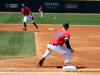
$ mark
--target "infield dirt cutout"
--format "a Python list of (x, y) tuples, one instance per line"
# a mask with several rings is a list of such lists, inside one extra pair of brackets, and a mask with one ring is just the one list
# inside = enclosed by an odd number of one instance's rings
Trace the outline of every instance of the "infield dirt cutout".
[[(66, 72), (63, 70), (59, 70), (63, 65), (65, 59), (65, 55), (62, 55), (52, 52), (51, 55), (48, 56), (44, 62), (42, 67), (39, 66), (39, 60), (40, 60), (47, 49), (47, 45), (50, 40), (53, 36), (56, 31), (60, 29), (62, 29), (62, 25), (56, 25), (38, 24), (38, 28), (40, 28), (37, 30), (34, 25), (30, 24), (27, 24), (27, 31), (30, 31), (35, 33), (36, 52), (36, 55), (37, 56), (28, 58), (20, 59), (12, 59), (0, 60), (0, 72)], [(79, 25), (70, 25), (68, 32), (70, 33), (70, 41), (71, 47), (72, 47), (74, 51), (71, 58), (69, 62), (70, 64), (77, 67), (77, 69), (100, 69), (100, 26), (92, 25), (93, 26)], [(23, 30), (22, 30), (24, 26), (23, 24), (0, 24), (0, 30), (18, 31), (25, 31)], [(35, 68), (38, 70), (26, 69), (19, 69), (22, 68)], [(6, 69), (7, 68), (20, 68), (18, 69)], [(53, 28), (55, 30), (48, 30), (49, 28)], [(87, 75), (89, 74), (88, 73), (81, 73), (82, 75), (86, 74)], [(47, 69), (57, 69), (55, 70), (45, 70)], [(95, 73), (96, 75), (100, 74), (100, 73)], [(7, 75), (12, 75), (10, 74), (4, 74)], [(25, 75), (23, 74), (17, 74), (20, 75)], [(39, 74), (37, 75), (43, 75), (41, 74), (43, 73)], [(31, 75), (29, 74), (24, 74), (27, 75)], [(89, 73), (90, 74), (94, 74), (93, 73)], [(81, 74), (79, 73), (78, 73), (79, 75)], [(3, 69), (4, 67), (5, 69)], [(1, 73), (0, 75), (2, 75)], [(14, 75), (16, 75), (15, 73)]]

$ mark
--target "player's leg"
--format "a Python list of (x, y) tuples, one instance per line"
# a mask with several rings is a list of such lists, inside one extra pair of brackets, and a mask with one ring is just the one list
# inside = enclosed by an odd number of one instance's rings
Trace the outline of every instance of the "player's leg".
[(40, 14), (42, 18), (43, 16), (43, 11), (40, 11)]
[(43, 11), (41, 11), (41, 17), (43, 17)]
[(47, 49), (45, 53), (39, 62), (39, 64), (41, 67), (43, 63), (47, 56), (48, 56), (52, 53)]
[(64, 66), (71, 66), (69, 63), (69, 61), (71, 57), (72, 54), (70, 50), (67, 48), (63, 46), (60, 46), (60, 47), (59, 51), (61, 49), (62, 52), (60, 53), (65, 54), (63, 53), (64, 51), (64, 50), (68, 52), (65, 52), (66, 57), (65, 55), (65, 57)]
[(69, 64), (69, 61), (72, 54), (70, 50), (67, 48), (63, 46), (58, 45), (54, 45), (50, 44), (52, 45), (49, 47), (50, 50), (63, 55), (66, 55), (64, 64)]
[(38, 27), (35, 22), (32, 23), (35, 25), (36, 29), (38, 29)]
[(69, 63), (70, 58), (72, 54), (71, 52), (68, 52), (65, 57), (64, 66), (71, 66)]
[(27, 17), (25, 15), (23, 21), (25, 29), (24, 27), (23, 30), (26, 30), (26, 25)]
[(31, 23), (35, 25), (36, 29), (38, 29), (38, 27), (34, 21), (33, 23), (33, 21), (30, 15), (29, 14), (28, 18)]
[(24, 25), (25, 29), (24, 27), (23, 30), (26, 30), (26, 24), (24, 21)]
[[(47, 56), (49, 56), (51, 53), (48, 48), (45, 53), (39, 62), (39, 64), (41, 67), (43, 63)], [(48, 46), (50, 46), (49, 43)]]
[(40, 17), (41, 15), (41, 10), (40, 12)]
[(43, 54), (43, 58), (47, 58), (46, 57), (51, 54), (51, 52), (47, 49), (44, 55)]

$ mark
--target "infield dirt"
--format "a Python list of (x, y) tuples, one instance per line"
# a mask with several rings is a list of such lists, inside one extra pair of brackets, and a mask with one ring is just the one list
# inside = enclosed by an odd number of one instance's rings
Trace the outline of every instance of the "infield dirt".
[[(74, 51), (70, 60), (69, 63), (74, 66), (77, 66), (78, 69), (100, 69), (100, 26), (92, 25), (93, 26), (81, 25), (70, 25), (68, 32), (70, 33), (70, 41), (71, 47), (72, 47)], [(44, 62), (42, 67), (39, 66), (38, 64), (40, 59), (41, 59), (47, 48), (47, 45), (49, 41), (53, 36), (56, 31), (60, 29), (62, 29), (62, 25), (56, 25), (38, 24), (39, 29), (37, 30), (34, 25), (28, 24), (27, 25), (27, 31), (30, 31), (35, 33), (36, 50), (36, 55), (37, 56), (28, 58), (20, 59), (12, 59), (0, 60), (0, 68), (43, 68), (56, 69), (61, 69), (61, 68), (63, 65), (65, 59), (65, 55), (62, 55), (52, 52), (50, 56), (48, 56)], [(22, 24), (0, 24), (0, 30), (4, 30), (17, 31), (24, 31), (22, 30), (24, 26), (23, 24)], [(48, 30), (49, 28), (53, 28), (55, 30)], [(2, 72), (5, 70), (0, 70)], [(16, 71), (20, 71), (22, 70), (18, 70)], [(11, 71), (10, 69), (9, 71)]]

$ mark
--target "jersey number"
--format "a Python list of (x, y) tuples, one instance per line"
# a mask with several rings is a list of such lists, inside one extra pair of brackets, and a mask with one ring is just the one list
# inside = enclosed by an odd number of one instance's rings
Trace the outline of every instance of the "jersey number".
[(63, 32), (58, 32), (53, 36), (55, 37), (59, 37), (62, 33)]

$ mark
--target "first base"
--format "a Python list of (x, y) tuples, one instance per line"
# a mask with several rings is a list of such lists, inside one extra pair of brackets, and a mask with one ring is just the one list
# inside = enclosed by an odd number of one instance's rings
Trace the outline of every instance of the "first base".
[(76, 69), (76, 67), (74, 66), (63, 66), (62, 69)]

